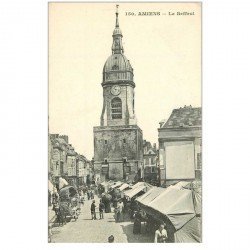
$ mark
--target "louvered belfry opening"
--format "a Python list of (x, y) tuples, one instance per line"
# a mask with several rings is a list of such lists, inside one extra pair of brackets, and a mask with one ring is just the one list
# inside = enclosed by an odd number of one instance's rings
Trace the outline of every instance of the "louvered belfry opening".
[(111, 104), (112, 119), (122, 119), (122, 102), (120, 98), (118, 97), (116, 97), (112, 99)]

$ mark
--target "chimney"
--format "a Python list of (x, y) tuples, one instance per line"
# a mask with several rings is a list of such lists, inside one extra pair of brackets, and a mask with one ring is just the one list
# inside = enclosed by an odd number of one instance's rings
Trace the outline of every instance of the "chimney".
[(156, 143), (153, 143), (153, 147), (156, 151)]

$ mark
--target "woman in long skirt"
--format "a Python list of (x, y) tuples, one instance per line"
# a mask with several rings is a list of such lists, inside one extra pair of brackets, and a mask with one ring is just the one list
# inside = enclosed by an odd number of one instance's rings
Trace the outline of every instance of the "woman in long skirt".
[(141, 232), (141, 218), (140, 213), (136, 211), (135, 214), (134, 218), (135, 217), (134, 221), (133, 232), (135, 234), (140, 234)]

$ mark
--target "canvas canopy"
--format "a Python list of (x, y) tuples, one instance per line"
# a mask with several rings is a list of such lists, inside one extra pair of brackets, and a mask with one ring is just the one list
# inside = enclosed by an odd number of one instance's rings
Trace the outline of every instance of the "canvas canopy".
[(157, 197), (147, 204), (147, 210), (146, 212), (154, 216), (156, 212), (157, 213), (167, 217), (171, 222), (176, 230), (180, 229), (184, 225), (195, 216), (195, 212), (194, 207), (192, 196), (192, 191), (187, 189), (182, 189), (180, 190), (176, 188), (170, 186), (158, 195)]
[(115, 188), (121, 186), (123, 183), (120, 181), (119, 181), (115, 183), (111, 186), (111, 188)]
[(121, 191), (122, 191), (130, 186), (126, 183), (122, 184), (118, 189)]
[(201, 204), (202, 194), (201, 196), (202, 190), (201, 181), (195, 181), (191, 182), (183, 188), (191, 190), (193, 195), (193, 201), (196, 214), (199, 215), (201, 214), (201, 210), (202, 208)]
[(108, 182), (103, 182), (99, 185), (102, 185), (104, 187), (110, 187), (112, 185)]
[(145, 182), (139, 182), (135, 184), (131, 187), (133, 189), (138, 187), (145, 184), (143, 183)]
[(137, 187), (124, 192), (124, 195), (130, 198), (130, 199), (134, 197), (136, 195), (142, 191), (146, 188), (144, 185), (139, 186)]
[(201, 242), (201, 232), (200, 225), (201, 225), (199, 217), (194, 217), (189, 221), (180, 229), (174, 233), (174, 241), (178, 243), (194, 243)]
[(68, 183), (64, 178), (60, 177), (59, 180), (59, 189), (61, 189), (66, 186), (69, 185)]
[(71, 198), (77, 194), (77, 190), (72, 186), (67, 186), (63, 188), (60, 191), (60, 197), (62, 201), (66, 199)]
[(137, 203), (138, 201), (140, 205), (142, 205), (146, 206), (155, 199), (158, 195), (164, 191), (165, 191), (165, 189), (160, 187), (153, 187), (144, 194), (136, 199)]
[(182, 181), (179, 182), (172, 186), (179, 189), (180, 189), (184, 188), (191, 185), (189, 184), (192, 182)]
[(139, 182), (137, 183), (131, 187), (131, 189), (124, 191), (124, 195), (130, 198), (134, 197), (136, 195), (140, 192), (142, 191), (146, 192), (152, 188), (153, 186), (147, 183), (143, 182)]
[(48, 182), (48, 190), (52, 193), (54, 191), (54, 187), (50, 180)]

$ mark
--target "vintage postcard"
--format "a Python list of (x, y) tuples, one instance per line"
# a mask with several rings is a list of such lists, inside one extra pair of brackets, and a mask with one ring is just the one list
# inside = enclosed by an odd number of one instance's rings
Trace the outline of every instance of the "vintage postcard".
[(48, 154), (48, 242), (54, 243), (202, 243), (202, 118), (201, 93), (201, 2), (171, 3), (66, 3), (52, 2), (48, 4), (49, 20), (49, 113)]

